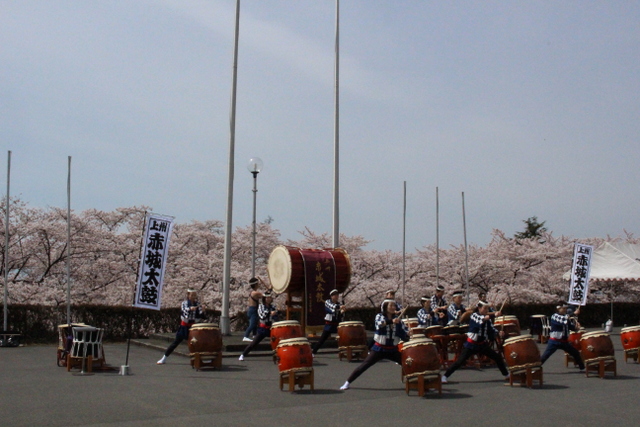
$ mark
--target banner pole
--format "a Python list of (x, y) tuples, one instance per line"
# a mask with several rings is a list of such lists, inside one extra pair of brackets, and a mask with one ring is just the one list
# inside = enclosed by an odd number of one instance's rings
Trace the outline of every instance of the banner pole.
[(135, 285), (134, 286), (132, 303), (127, 334), (127, 345), (125, 365), (123, 366), (121, 371), (121, 375), (125, 375), (127, 374), (130, 349), (130, 344), (132, 332), (132, 327), (135, 311), (135, 306), (136, 290), (139, 280), (140, 266), (142, 253), (144, 242), (144, 237), (146, 229), (147, 219), (147, 211), (145, 211), (144, 216), (141, 239), (140, 240), (140, 254), (138, 262)]
[(66, 274), (67, 288), (66, 292), (67, 302), (67, 324), (70, 325), (71, 323), (71, 304), (70, 277), (71, 237), (71, 163), (72, 157), (68, 155), (68, 168), (67, 191), (67, 251)]
[(8, 151), (7, 181), (6, 207), (5, 214), (5, 243), (4, 266), (4, 306), (3, 304), (4, 312), (4, 321), (3, 330), (7, 333), (8, 327), (8, 269), (9, 247), (9, 235), (10, 189), (10, 177), (11, 155), (11, 151)]

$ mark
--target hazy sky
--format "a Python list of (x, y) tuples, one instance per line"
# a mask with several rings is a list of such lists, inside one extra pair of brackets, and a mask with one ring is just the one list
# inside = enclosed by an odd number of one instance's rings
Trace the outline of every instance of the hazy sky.
[[(435, 188), (440, 187), (440, 246), (463, 243), (461, 192), (465, 192), (468, 242), (484, 245), (495, 227), (512, 234), (523, 229), (523, 220), (536, 214), (555, 233), (579, 237), (621, 236), (623, 229), (638, 234), (640, 143), (640, 1), (412, 1), (342, 0), (340, 14), (340, 180), (341, 232), (373, 240), (369, 248), (401, 250), (403, 181), (407, 181), (407, 250), (435, 243)], [(178, 223), (209, 219), (224, 220), (226, 211), (235, 0), (119, 1), (0, 1), (0, 183), (6, 189), (6, 151), (12, 150), (11, 193), (35, 207), (66, 206), (67, 156), (72, 156), (72, 208), (112, 210), (122, 206), (149, 205), (158, 213), (176, 216)], [(335, 2), (327, 0), (243, 0), (241, 4), (233, 226), (247, 226), (251, 224), (252, 178), (245, 165), (253, 155), (266, 164), (258, 179), (258, 221), (271, 217), (284, 238), (297, 239), (305, 226), (319, 233), (332, 231)]]

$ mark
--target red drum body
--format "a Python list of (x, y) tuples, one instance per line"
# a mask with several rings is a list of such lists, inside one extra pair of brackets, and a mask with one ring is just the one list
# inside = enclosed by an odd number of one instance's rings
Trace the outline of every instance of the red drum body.
[(621, 328), (621, 334), (620, 334), (622, 345), (625, 350), (629, 350), (636, 349), (640, 348), (640, 326), (634, 326), (632, 327)]
[(280, 341), (276, 349), (278, 360), (278, 368), (281, 373), (290, 372), (298, 370), (307, 370), (312, 367), (313, 360), (312, 351), (308, 341), (306, 338), (293, 338), (291, 339), (284, 339)]
[(291, 321), (286, 321), (274, 322), (271, 327), (270, 335), (272, 351), (276, 349), (279, 342), (284, 339), (299, 338), (304, 336), (302, 332), (301, 326), (298, 321), (293, 320)]
[(431, 326), (425, 329), (425, 333), (426, 337), (431, 338), (435, 337), (433, 336), (438, 336), (443, 335), (443, 327), (438, 325), (434, 326)]
[(427, 375), (439, 374), (440, 366), (440, 361), (437, 348), (431, 339), (424, 338), (413, 339), (403, 344), (401, 351), (401, 357), (403, 370), (403, 374), (409, 378), (422, 374)]
[(367, 336), (364, 324), (363, 322), (355, 321), (351, 321), (347, 322), (341, 322), (338, 326), (338, 347), (346, 347), (367, 346)]
[(581, 346), (580, 341), (584, 333), (584, 330), (581, 330), (577, 331), (573, 331), (569, 333), (568, 339), (569, 343), (575, 348), (580, 351), (581, 350)]
[(538, 347), (533, 339), (530, 335), (511, 337), (504, 341), (503, 348), (505, 360), (509, 371), (513, 371), (525, 369), (529, 367), (541, 366), (541, 356)]
[(203, 323), (198, 323), (193, 325), (192, 325), (189, 331), (188, 344), (189, 351), (192, 353), (207, 353), (220, 352), (222, 348), (222, 336), (217, 324)]
[(602, 360), (615, 358), (615, 356), (613, 344), (608, 333), (598, 331), (596, 332), (584, 333), (580, 341), (582, 356), (585, 362)]
[(346, 251), (340, 248), (319, 250), (305, 249), (290, 246), (278, 245), (272, 251), (269, 257), (267, 268), (270, 281), (272, 285), (273, 289), (276, 293), (293, 292), (304, 292), (305, 284), (304, 259), (301, 251), (312, 251), (327, 252), (331, 254), (335, 263), (336, 279), (336, 288), (340, 293), (344, 292), (350, 283), (351, 275), (351, 264), (350, 259)]

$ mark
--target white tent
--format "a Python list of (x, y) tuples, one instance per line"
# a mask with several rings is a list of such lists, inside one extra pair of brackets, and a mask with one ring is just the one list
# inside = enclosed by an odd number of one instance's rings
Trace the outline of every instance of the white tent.
[[(621, 242), (606, 242), (595, 249), (592, 255), (589, 279), (591, 281), (631, 281), (640, 280), (640, 245)], [(571, 275), (571, 269), (563, 275), (563, 279), (569, 280)]]

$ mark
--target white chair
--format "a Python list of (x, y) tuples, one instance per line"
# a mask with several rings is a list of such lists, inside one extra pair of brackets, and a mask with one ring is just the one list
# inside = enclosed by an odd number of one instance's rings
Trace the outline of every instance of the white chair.
[(92, 369), (92, 363), (95, 361), (100, 362), (101, 366), (104, 362), (104, 353), (102, 343), (103, 333), (103, 329), (87, 326), (81, 327), (73, 327), (73, 338), (71, 350), (68, 356), (69, 360), (67, 364), (67, 371), (71, 369), (72, 365), (75, 365), (74, 361), (81, 363), (82, 370), (84, 371), (84, 364), (86, 359), (89, 358), (89, 373)]

